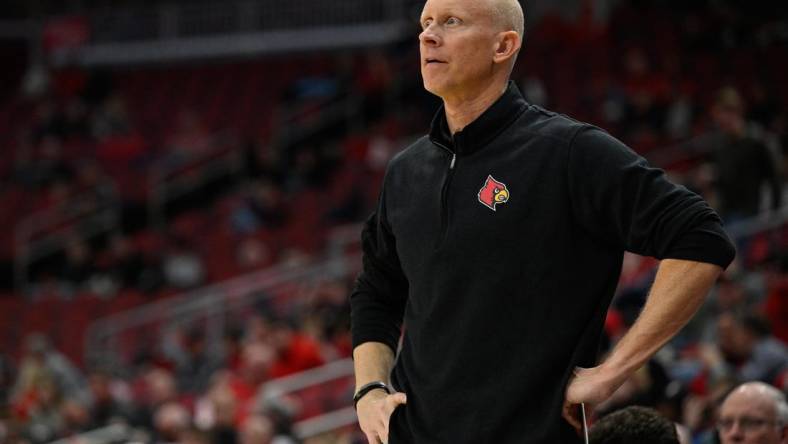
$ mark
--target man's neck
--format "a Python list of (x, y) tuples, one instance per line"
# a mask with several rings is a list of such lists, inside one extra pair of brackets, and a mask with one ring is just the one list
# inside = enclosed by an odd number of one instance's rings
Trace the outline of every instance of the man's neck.
[(460, 131), (475, 120), (494, 103), (501, 97), (506, 90), (508, 82), (502, 83), (495, 81), (490, 83), (478, 93), (470, 94), (463, 96), (444, 98), (444, 108), (447, 121), (450, 131), (452, 135)]

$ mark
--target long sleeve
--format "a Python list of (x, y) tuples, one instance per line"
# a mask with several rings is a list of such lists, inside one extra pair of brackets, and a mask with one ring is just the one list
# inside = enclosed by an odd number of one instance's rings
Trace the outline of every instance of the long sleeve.
[(735, 249), (722, 227), (720, 218), (701, 197), (682, 186), (670, 182), (662, 170), (650, 167), (646, 161), (622, 143), (600, 129), (588, 126), (579, 130), (570, 145), (567, 171), (570, 197), (574, 215), (580, 225), (592, 235), (617, 248), (660, 259), (671, 258), (711, 263), (726, 268), (735, 257)]
[(382, 193), (378, 208), (365, 222), (362, 234), (363, 268), (350, 295), (351, 309), (351, 329), (354, 348), (362, 343), (372, 341), (385, 343), (396, 353), (401, 330), (408, 290), (408, 282), (402, 270), (396, 251), (395, 241), (390, 228), (385, 220), (385, 199)]

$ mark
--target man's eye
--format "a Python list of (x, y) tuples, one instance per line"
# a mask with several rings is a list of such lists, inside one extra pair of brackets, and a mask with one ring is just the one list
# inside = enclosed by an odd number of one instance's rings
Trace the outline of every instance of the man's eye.
[(429, 25), (433, 22), (430, 20), (426, 20), (422, 23), (422, 27), (425, 29), (430, 26)]
[(459, 24), (460, 20), (455, 17), (451, 17), (447, 19), (445, 23), (448, 25), (454, 25)]

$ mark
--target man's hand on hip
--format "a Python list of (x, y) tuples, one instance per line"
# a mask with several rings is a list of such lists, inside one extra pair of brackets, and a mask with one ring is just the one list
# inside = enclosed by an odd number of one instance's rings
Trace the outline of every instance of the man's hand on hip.
[(364, 432), (369, 444), (388, 444), (389, 422), (393, 412), (399, 405), (406, 404), (406, 397), (405, 393), (398, 392), (390, 395), (382, 390), (373, 390), (364, 396), (358, 401), (357, 408), (357, 413), (361, 430)]
[(583, 368), (577, 367), (566, 388), (563, 416), (578, 432), (582, 431), (583, 424), (577, 414), (575, 406), (585, 403), (586, 405), (595, 406), (610, 398), (620, 385), (626, 380), (625, 376), (616, 374), (601, 366), (590, 368)]

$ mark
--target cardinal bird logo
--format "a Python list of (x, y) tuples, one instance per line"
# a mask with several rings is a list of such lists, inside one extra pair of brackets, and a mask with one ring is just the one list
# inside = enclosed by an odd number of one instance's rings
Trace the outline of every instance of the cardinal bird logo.
[(484, 205), (496, 212), (496, 205), (505, 203), (508, 201), (510, 194), (505, 184), (497, 180), (490, 175), (489, 174), (483, 186), (478, 193), (478, 200)]

